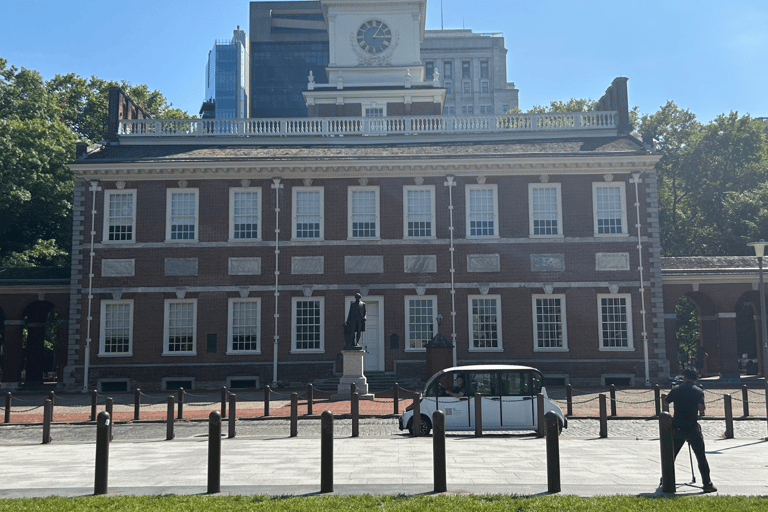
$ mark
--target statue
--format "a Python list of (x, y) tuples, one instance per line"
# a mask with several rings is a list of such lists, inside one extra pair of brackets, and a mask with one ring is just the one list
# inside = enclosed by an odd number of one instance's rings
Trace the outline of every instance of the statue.
[(361, 293), (355, 293), (355, 301), (351, 303), (347, 319), (344, 325), (345, 337), (345, 348), (350, 348), (357, 349), (361, 348), (359, 342), (362, 334), (365, 330), (366, 314), (366, 305), (361, 299)]

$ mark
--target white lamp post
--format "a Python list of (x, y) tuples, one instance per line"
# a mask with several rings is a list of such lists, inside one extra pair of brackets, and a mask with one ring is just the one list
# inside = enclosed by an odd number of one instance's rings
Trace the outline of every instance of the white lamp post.
[(763, 259), (765, 248), (768, 242), (761, 238), (759, 242), (749, 242), (748, 245), (754, 248), (758, 260), (759, 272), (759, 283), (761, 326), (762, 364), (762, 375), (766, 378), (766, 363), (768, 363), (768, 325), (766, 325), (766, 315), (765, 296), (762, 259)]

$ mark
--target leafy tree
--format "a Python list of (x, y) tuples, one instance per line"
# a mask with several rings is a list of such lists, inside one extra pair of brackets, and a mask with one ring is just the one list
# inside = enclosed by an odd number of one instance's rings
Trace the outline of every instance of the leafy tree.
[[(559, 101), (551, 101), (549, 106), (535, 105), (527, 113), (557, 113), (580, 112), (585, 112), (593, 110), (597, 104), (597, 100), (587, 99), (580, 99), (572, 98), (565, 102)], [(634, 127), (638, 125), (639, 107), (636, 106), (629, 110), (629, 118), (630, 126)]]
[(684, 297), (679, 300), (675, 306), (675, 310), (677, 327), (676, 336), (678, 344), (678, 359), (680, 367), (683, 368), (688, 361), (695, 360), (700, 342), (700, 336), (698, 314), (695, 304), (688, 297)]

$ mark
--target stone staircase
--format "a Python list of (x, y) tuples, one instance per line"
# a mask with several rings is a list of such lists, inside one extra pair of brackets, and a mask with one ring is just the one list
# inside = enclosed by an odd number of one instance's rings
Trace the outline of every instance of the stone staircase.
[[(366, 372), (365, 374), (368, 384), (370, 390), (387, 390), (393, 388), (395, 383), (398, 381), (394, 373), (386, 372)], [(323, 391), (330, 391), (337, 392), (340, 379), (341, 376), (323, 379), (318, 379), (312, 383), (314, 388)]]

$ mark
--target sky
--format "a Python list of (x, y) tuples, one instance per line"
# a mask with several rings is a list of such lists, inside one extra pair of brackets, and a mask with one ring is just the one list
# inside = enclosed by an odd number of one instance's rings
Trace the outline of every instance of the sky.
[[(470, 28), (476, 32), (503, 33), (507, 49), (507, 77), (519, 90), (520, 108), (525, 111), (536, 105), (573, 98), (599, 99), (616, 76), (629, 77), (629, 104), (651, 115), (669, 100), (694, 113), (704, 123), (730, 111), (768, 118), (768, 0), (651, 0), (628, 2), (607, 0), (428, 0), (426, 29)], [(125, 2), (86, 0), (0, 0), (0, 55), (13, 66), (38, 70), (46, 80), (67, 73), (140, 83), (162, 92), (173, 106), (197, 115), (204, 96), (204, 70), (213, 41), (230, 39), (237, 25), (248, 33), (249, 2), (245, 0), (133, 0)]]

